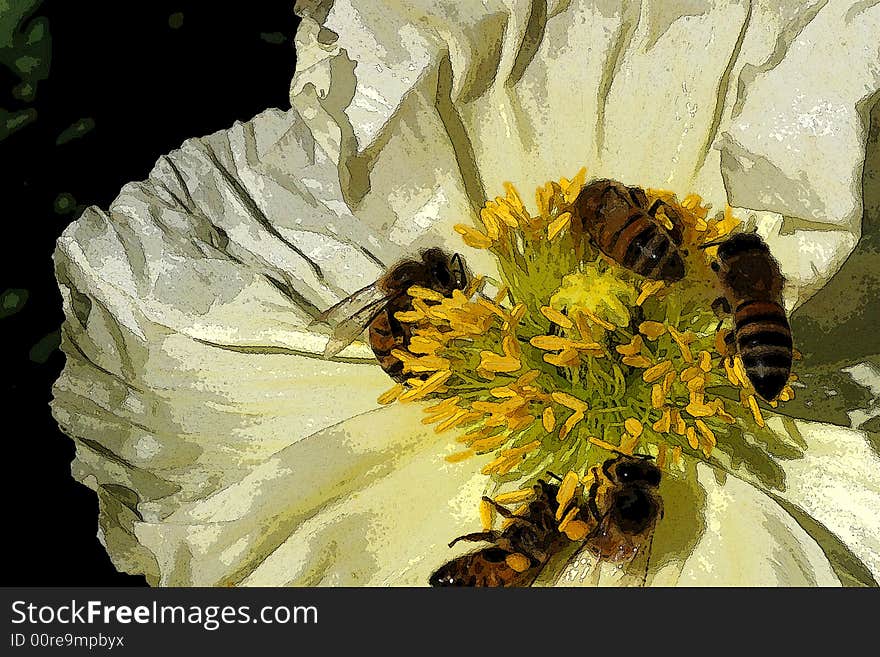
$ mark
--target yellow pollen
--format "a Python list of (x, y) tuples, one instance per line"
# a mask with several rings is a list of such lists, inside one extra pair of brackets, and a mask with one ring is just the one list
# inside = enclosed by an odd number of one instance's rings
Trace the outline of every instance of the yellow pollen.
[(704, 403), (704, 396), (701, 392), (691, 391), (690, 396), (690, 402), (685, 409), (692, 417), (708, 417), (713, 415), (715, 411), (714, 408)]
[(687, 332), (681, 333), (672, 326), (667, 326), (668, 330), (671, 336), (678, 346), (685, 361), (689, 363), (693, 362), (693, 357), (689, 348), (688, 344), (691, 340), (693, 336)]
[(584, 521), (578, 520), (574, 520), (566, 524), (565, 530), (562, 530), (571, 541), (580, 541), (585, 539), (588, 535), (590, 531), (590, 527)]
[(547, 351), (553, 351), (571, 348), (573, 341), (567, 338), (549, 335), (534, 336), (530, 341), (531, 345), (539, 349)]
[(577, 474), (570, 470), (564, 477), (560, 483), (556, 497), (558, 505), (556, 513), (556, 520), (559, 521), (562, 517), (566, 509), (573, 498), (577, 486), (579, 482), (579, 478)]
[(686, 438), (691, 448), (695, 450), (699, 448), (699, 443), (697, 439), (695, 430), (693, 426), (688, 426), (686, 430)]
[(733, 368), (740, 385), (745, 388), (750, 388), (750, 383), (741, 358), (738, 355), (733, 358)]
[[(559, 531), (565, 532), (566, 529), (570, 524), (576, 517), (580, 510), (576, 505), (568, 511), (559, 523), (558, 527)], [(559, 520), (559, 512), (562, 507), (557, 511), (557, 520)]]
[(577, 309), (584, 314), (589, 320), (607, 330), (611, 331), (615, 329), (614, 325), (602, 319), (596, 315), (589, 308), (584, 307)]
[(658, 445), (658, 453), (656, 459), (656, 463), (658, 468), (662, 469), (666, 466), (667, 450), (667, 443), (662, 443)]
[(682, 451), (680, 446), (677, 445), (672, 448), (672, 462), (676, 465), (680, 463), (681, 459), (681, 453)]
[(678, 409), (674, 409), (671, 414), (671, 418), (672, 430), (677, 434), (682, 436), (685, 434), (686, 424), (683, 418), (682, 418)]
[(544, 354), (543, 360), (548, 363), (560, 367), (567, 367), (572, 368), (577, 367), (580, 363), (579, 353), (573, 349), (566, 349), (558, 354)]
[(484, 453), (492, 450), (504, 444), (508, 440), (509, 436), (505, 431), (503, 433), (477, 440), (471, 444), (472, 450), (477, 453)]
[(503, 373), (515, 372), (521, 368), (521, 364), (518, 358), (510, 356), (501, 356), (493, 352), (487, 351), (480, 351), (481, 360), (479, 370), (491, 373), (505, 372)]
[(425, 318), (425, 314), (419, 310), (413, 310), (411, 311), (399, 311), (394, 314), (396, 319), (403, 323), (416, 323)]
[(673, 384), (676, 378), (677, 374), (675, 371), (671, 371), (667, 373), (662, 383), (663, 391), (668, 394), (670, 392), (672, 384)]
[(680, 377), (681, 381), (686, 383), (699, 376), (702, 374), (702, 370), (698, 367), (692, 366), (687, 368), (681, 372)]
[[(398, 399), (402, 402), (421, 399), (435, 391), (443, 385), (453, 374), (450, 370), (436, 372), (420, 385), (404, 392)], [(414, 379), (409, 379), (406, 383), (411, 383)]]
[(444, 421), (438, 424), (434, 429), (437, 434), (457, 426), (463, 422), (465, 417), (469, 415), (467, 410), (462, 409)]
[(621, 439), (619, 450), (625, 454), (632, 455), (636, 445), (638, 444), (638, 437), (632, 436), (628, 434), (624, 434)]
[(517, 572), (525, 572), (530, 567), (531, 563), (527, 556), (517, 553), (513, 553), (506, 556), (505, 560), (508, 566), (513, 570)]
[(443, 301), (444, 299), (443, 295), (431, 289), (420, 286), (411, 286), (407, 291), (408, 295), (413, 298), (435, 301)]

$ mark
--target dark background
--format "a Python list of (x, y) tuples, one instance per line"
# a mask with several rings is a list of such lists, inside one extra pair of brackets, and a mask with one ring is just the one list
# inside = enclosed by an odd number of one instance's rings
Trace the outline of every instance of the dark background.
[(72, 441), (60, 432), (49, 411), (50, 387), (61, 371), (65, 358), (57, 348), (63, 313), (50, 262), (56, 238), (91, 203), (106, 208), (125, 182), (144, 179), (159, 156), (178, 147), (187, 138), (205, 135), (248, 119), (268, 107), (289, 108), (288, 89), (295, 63), (292, 39), (297, 23), (291, 0), (275, 0), (238, 6), (194, 1), (111, 2), (56, 0), (11, 0), (21, 15), (0, 16), (0, 89), (1, 131), (11, 117), (21, 117), (21, 125), (0, 133), (0, 207), (3, 231), (0, 325), (3, 416), (2, 420), (4, 505), (3, 534), (12, 559), (6, 559), (1, 581), (5, 586), (143, 585), (144, 579), (117, 573), (97, 539), (97, 497), (70, 477), (69, 465), (75, 452)]

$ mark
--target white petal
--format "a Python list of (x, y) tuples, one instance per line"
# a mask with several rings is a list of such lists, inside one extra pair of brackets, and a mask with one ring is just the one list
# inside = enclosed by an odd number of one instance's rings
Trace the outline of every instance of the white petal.
[[(124, 567), (154, 571), (148, 555), (130, 556), (130, 523), (137, 517), (158, 521), (183, 501), (205, 496), (233, 482), (266, 457), (308, 435), (352, 415), (377, 407), (376, 396), (390, 386), (368, 346), (356, 343), (332, 363), (319, 358), (327, 338), (307, 326), (314, 315), (348, 293), (374, 280), (381, 270), (365, 246), (352, 244), (345, 231), (360, 236), (384, 257), (399, 258), (402, 252), (386, 239), (367, 239), (371, 231), (345, 210), (341, 198), (331, 204), (335, 168), (309, 138), (296, 112), (268, 111), (252, 121), (202, 139), (193, 139), (158, 163), (147, 182), (128, 184), (106, 213), (91, 207), (61, 235), (55, 258), (67, 318), (63, 332), (67, 364), (55, 387), (54, 414), (64, 431), (78, 441), (74, 475), (101, 492), (102, 530), (112, 556)], [(263, 172), (260, 161), (279, 137), (295, 133), (303, 137), (299, 150), (288, 148), (289, 157), (301, 160), (301, 176), (297, 181)], [(324, 193), (319, 200), (305, 187), (309, 174)], [(334, 221), (343, 229), (334, 236)]]
[(773, 427), (803, 447), (803, 457), (781, 462), (785, 473), (785, 490), (778, 494), (780, 498), (793, 504), (819, 525), (807, 527), (833, 558), (840, 571), (853, 580), (868, 583), (880, 581), (880, 460), (877, 435), (851, 429), (819, 423), (797, 421), (783, 422), (773, 420)]
[[(607, 563), (597, 564), (587, 549), (578, 554), (561, 570), (556, 586), (602, 586), (619, 584), (665, 586), (838, 586), (839, 582), (827, 558), (813, 538), (798, 525), (792, 517), (764, 493), (734, 477), (717, 478), (711, 468), (702, 464), (697, 467), (696, 483), (689, 485), (688, 480), (667, 475), (661, 487), (665, 509), (664, 517), (657, 526), (649, 555), (638, 556), (627, 572)], [(644, 579), (634, 570), (644, 569), (641, 559), (649, 558), (649, 567)]]
[(488, 480), (478, 472), (486, 457), (450, 464), (443, 457), (457, 448), (449, 434), (438, 435), (418, 422), (423, 416), (418, 407), (397, 404), (345, 421), (277, 453), (236, 484), (205, 499), (184, 506), (162, 523), (134, 523), (138, 540), (156, 555), (162, 574), (161, 585), (427, 585), (428, 575), (453, 552), (446, 545), (451, 539), (474, 529), (478, 501)]
[[(681, 194), (697, 191), (721, 210), (731, 193), (744, 218), (759, 210), (760, 227), (778, 254), (790, 283), (787, 296), (794, 307), (837, 270), (860, 236), (861, 205), (858, 190), (864, 151), (863, 102), (879, 88), (877, 36), (880, 8), (859, 3), (786, 3), (710, 2), (602, 3), (590, 1), (561, 3), (547, 9), (545, 2), (473, 3), (432, 2), (406, 4), (337, 0), (324, 16), (305, 17), (299, 42), (308, 62), (323, 61), (298, 71), (291, 89), (294, 106), (321, 110), (338, 125), (340, 158), (360, 176), (343, 184), (367, 212), (387, 215), (388, 201), (403, 184), (413, 198), (436, 181), (439, 170), (450, 180), (458, 174), (457, 210), (497, 194), (504, 180), (514, 181), (527, 196), (537, 184), (587, 165), (590, 176), (609, 176), (644, 186), (667, 187)], [(400, 161), (423, 150), (428, 142), (435, 151), (431, 171), (410, 172), (416, 180), (401, 182)], [(412, 111), (417, 106), (421, 113), (417, 129), (412, 129)], [(318, 22), (326, 28), (318, 42)]]

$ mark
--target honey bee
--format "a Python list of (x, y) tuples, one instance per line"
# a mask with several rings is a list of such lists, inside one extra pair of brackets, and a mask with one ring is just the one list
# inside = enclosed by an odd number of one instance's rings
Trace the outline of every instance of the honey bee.
[(407, 348), (411, 338), (411, 326), (396, 319), (395, 313), (412, 310), (412, 300), (406, 291), (415, 285), (431, 289), (445, 296), (451, 295), (454, 289), (463, 290), (467, 287), (469, 276), (465, 263), (459, 254), (450, 255), (438, 247), (421, 251), (421, 260), (405, 259), (394, 265), (377, 281), (355, 292), (318, 316), (311, 324), (324, 323), (332, 327), (332, 333), (324, 351), (325, 358), (333, 357), (368, 328), (370, 345), (382, 369), (395, 381), (402, 382), (408, 377), (403, 371), (403, 363), (391, 353), (393, 349)]
[(628, 456), (622, 454), (590, 469), (594, 479), (588, 494), (588, 508), (597, 525), (587, 538), (585, 545), (598, 558), (613, 562), (630, 561), (642, 547), (646, 545), (652, 536), (656, 524), (663, 515), (663, 503), (658, 491), (661, 478), (661, 470), (652, 462), (650, 456)]
[[(559, 486), (539, 479), (534, 486), (535, 498), (529, 503), (527, 511), (522, 515), (516, 515), (490, 498), (483, 496), (483, 501), (492, 505), (502, 517), (512, 520), (504, 530), (492, 530), (464, 535), (453, 540), (449, 547), (460, 541), (490, 541), (493, 545), (451, 560), (432, 574), (429, 580), (430, 586), (518, 587), (531, 585), (548, 559), (569, 542), (567, 536), (559, 531), (556, 517), (559, 506), (557, 499)], [(587, 512), (585, 507), (577, 512)]]
[[(643, 189), (636, 187), (628, 187), (616, 181), (604, 179), (594, 181), (583, 187), (574, 202), (574, 215), (580, 218), (585, 228), (600, 251), (622, 266), (650, 279), (658, 279), (671, 283), (681, 280), (685, 273), (685, 264), (679, 249), (682, 243), (682, 221), (680, 215), (672, 206), (660, 199), (650, 203)], [(664, 225), (655, 215), (661, 208), (671, 224), (671, 229)]]
[(662, 501), (657, 490), (660, 482), (660, 469), (649, 461), (651, 457), (620, 454), (591, 469), (592, 483), (585, 501), (580, 495), (568, 502), (575, 511), (569, 519), (569, 528), (576, 521), (584, 528), (582, 532), (561, 531), (558, 518), (569, 513), (559, 513), (558, 485), (539, 480), (534, 486), (535, 498), (522, 515), (516, 515), (486, 496), (482, 499), (496, 508), (500, 514), (512, 522), (504, 529), (468, 534), (451, 541), (450, 547), (460, 540), (492, 542), (491, 546), (453, 559), (434, 572), (428, 582), (433, 586), (487, 586), (510, 587), (527, 586), (533, 583), (550, 558), (574, 542), (582, 542), (597, 558), (614, 562), (631, 560), (652, 535), (656, 523), (662, 516)]
[(786, 384), (790, 375), (793, 355), (791, 330), (782, 302), (782, 291), (785, 282), (777, 262), (772, 256), (767, 245), (757, 233), (739, 233), (724, 240), (718, 244), (717, 261), (712, 262), (711, 267), (717, 274), (724, 295), (713, 303), (714, 309), (733, 314), (735, 347), (741, 358), (748, 378), (759, 395), (768, 402), (774, 400)]

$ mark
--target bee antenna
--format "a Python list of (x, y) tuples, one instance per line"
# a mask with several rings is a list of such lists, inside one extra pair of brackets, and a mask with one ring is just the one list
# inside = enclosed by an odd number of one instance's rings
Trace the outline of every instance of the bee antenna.
[(547, 472), (546, 470), (546, 474), (556, 480), (561, 482), (562, 481), (562, 477), (548, 470)]

